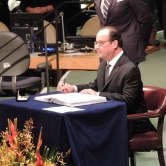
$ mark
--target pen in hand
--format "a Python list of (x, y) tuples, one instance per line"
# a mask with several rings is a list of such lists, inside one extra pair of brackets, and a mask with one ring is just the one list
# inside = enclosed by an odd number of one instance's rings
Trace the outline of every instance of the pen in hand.
[(64, 88), (66, 80), (65, 78), (63, 81), (63, 87), (62, 94), (64, 92)]

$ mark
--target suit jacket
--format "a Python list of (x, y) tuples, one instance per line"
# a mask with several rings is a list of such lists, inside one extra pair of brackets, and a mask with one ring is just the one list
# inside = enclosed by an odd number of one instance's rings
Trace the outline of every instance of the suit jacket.
[(104, 18), (101, 11), (100, 6), (101, 0), (94, 0), (96, 12), (100, 20), (101, 27), (106, 26), (114, 26), (121, 32), (124, 44), (123, 49), (126, 53), (130, 60), (134, 62), (134, 63), (138, 63), (145, 60), (145, 54), (146, 56), (145, 50), (147, 46), (150, 36), (153, 22), (151, 13), (149, 5), (147, 1), (148, 0), (110, 0), (110, 6), (109, 6), (107, 19)]
[(105, 79), (105, 69), (107, 62), (103, 60), (101, 61), (97, 74), (97, 78), (93, 81), (95, 82), (87, 84), (81, 85), (77, 85), (78, 91), (82, 91), (81, 90), (90, 88), (98, 92), (100, 92), (99, 95), (105, 97), (109, 100), (113, 100), (125, 102), (127, 106), (127, 109), (128, 113), (132, 113), (145, 112), (147, 111), (146, 106), (143, 95), (143, 89), (142, 91), (143, 86), (142, 84), (141, 77), (139, 69), (135, 64), (130, 61), (128, 57), (124, 54), (122, 54), (122, 55), (117, 62), (113, 68), (106, 82), (104, 81)]
[(163, 25), (164, 35), (165, 40), (166, 38), (166, 0), (163, 0)]

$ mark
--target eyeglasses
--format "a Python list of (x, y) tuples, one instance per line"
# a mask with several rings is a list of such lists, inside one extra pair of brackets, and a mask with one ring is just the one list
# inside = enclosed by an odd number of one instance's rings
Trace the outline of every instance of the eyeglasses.
[(102, 45), (106, 43), (107, 42), (111, 42), (109, 41), (95, 41), (94, 44), (97, 45), (97, 44), (101, 46)]

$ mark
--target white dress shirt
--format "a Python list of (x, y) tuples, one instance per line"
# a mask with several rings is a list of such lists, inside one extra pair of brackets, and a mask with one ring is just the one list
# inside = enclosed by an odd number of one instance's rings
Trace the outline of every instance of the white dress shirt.
[(109, 76), (114, 66), (123, 53), (123, 49), (120, 53), (109, 62), (106, 62), (110, 64), (109, 71)]
[[(109, 67), (109, 76), (114, 66), (123, 53), (123, 49), (120, 53), (109, 62), (106, 63), (108, 63), (112, 66)], [(74, 91), (74, 92), (78, 92), (77, 86), (73, 85)], [(100, 91), (99, 93), (98, 91), (97, 96), (99, 96)]]
[(101, 0), (101, 4), (100, 8), (103, 15), (104, 15), (103, 8), (104, 0)]

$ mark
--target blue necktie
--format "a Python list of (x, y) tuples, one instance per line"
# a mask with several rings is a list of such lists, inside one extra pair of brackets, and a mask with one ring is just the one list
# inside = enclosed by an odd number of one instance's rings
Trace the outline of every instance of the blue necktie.
[(109, 0), (104, 0), (103, 9), (103, 14), (104, 18), (107, 18), (108, 11), (110, 3)]

